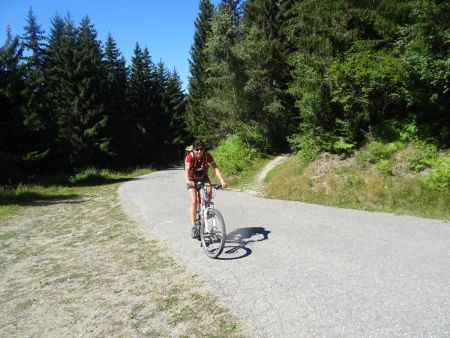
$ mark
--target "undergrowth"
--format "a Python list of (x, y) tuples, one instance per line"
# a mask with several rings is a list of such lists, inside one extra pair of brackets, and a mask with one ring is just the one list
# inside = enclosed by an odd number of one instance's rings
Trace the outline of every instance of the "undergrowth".
[(293, 157), (271, 174), (267, 181), (265, 192), (268, 197), (303, 201), (334, 206), (376, 211), (383, 211), (435, 218), (450, 219), (450, 157), (448, 152), (439, 152), (435, 145), (419, 141), (407, 142), (395, 142), (385, 143), (374, 140), (350, 157), (346, 157), (324, 153), (318, 155), (314, 161), (305, 162), (302, 155)]

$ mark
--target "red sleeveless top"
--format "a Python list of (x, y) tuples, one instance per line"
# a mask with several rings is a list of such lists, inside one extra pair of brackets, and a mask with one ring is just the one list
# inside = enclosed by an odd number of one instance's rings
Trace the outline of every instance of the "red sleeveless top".
[(214, 162), (212, 155), (207, 152), (202, 155), (202, 158), (195, 159), (192, 153), (190, 153), (186, 156), (185, 161), (186, 163), (190, 163), (191, 165), (189, 172), (189, 180), (202, 180), (208, 178), (208, 169), (210, 163)]

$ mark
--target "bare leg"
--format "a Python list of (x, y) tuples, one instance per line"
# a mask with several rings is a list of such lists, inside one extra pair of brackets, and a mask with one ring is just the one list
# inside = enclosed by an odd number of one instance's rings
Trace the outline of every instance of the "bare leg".
[(194, 188), (188, 189), (188, 194), (190, 206), (189, 204), (189, 214), (192, 226), (194, 224), (195, 224), (196, 215), (197, 203), (196, 190)]

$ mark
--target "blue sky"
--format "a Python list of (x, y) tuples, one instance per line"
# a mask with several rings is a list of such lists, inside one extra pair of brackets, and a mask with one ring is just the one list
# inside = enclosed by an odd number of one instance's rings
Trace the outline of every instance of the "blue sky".
[[(154, 63), (162, 60), (169, 70), (176, 69), (183, 83), (183, 88), (186, 89), (189, 73), (189, 55), (195, 29), (194, 22), (198, 14), (199, 0), (128, 0), (124, 1), (104, 0), (75, 0), (71, 1), (55, 0), (0, 0), (0, 45), (3, 45), (6, 39), (6, 27), (10, 25), (13, 35), (22, 35), (29, 9), (31, 6), (38, 23), (47, 35), (51, 26), (50, 21), (57, 13), (64, 18), (68, 12), (77, 26), (83, 17), (89, 16), (98, 33), (98, 39), (104, 43), (110, 31), (118, 46), (129, 66), (136, 42), (138, 42), (142, 48), (147, 47)], [(210, 0), (216, 6), (221, 0)]]

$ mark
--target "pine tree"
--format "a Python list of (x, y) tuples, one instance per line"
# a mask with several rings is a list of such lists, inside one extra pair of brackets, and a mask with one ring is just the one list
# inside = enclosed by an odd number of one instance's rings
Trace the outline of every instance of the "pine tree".
[(236, 26), (240, 21), (240, 19), (242, 15), (242, 0), (222, 0), (219, 4), (219, 10), (226, 11), (232, 14), (233, 22)]
[[(169, 109), (166, 96), (168, 83), (169, 73), (162, 60), (160, 60), (156, 66), (155, 73), (155, 82), (154, 91), (155, 95), (153, 99), (153, 114), (154, 132), (157, 146), (161, 145), (166, 150), (170, 142), (170, 136), (169, 124), (170, 122)], [(161, 153), (157, 155), (163, 155), (167, 158), (167, 154)]]
[(189, 61), (190, 74), (188, 86), (187, 111), (186, 118), (186, 122), (188, 129), (192, 135), (199, 137), (204, 129), (203, 117), (206, 113), (204, 106), (204, 102), (210, 95), (206, 82), (208, 61), (205, 52), (205, 45), (211, 33), (211, 22), (214, 12), (214, 7), (209, 0), (201, 0), (199, 6), (199, 13), (195, 22), (195, 28), (194, 41), (190, 52), (191, 58)]
[(241, 35), (240, 27), (236, 24), (232, 13), (227, 6), (220, 6), (218, 11), (214, 16), (211, 22), (211, 33), (205, 47), (205, 52), (208, 60), (207, 67), (208, 70), (206, 80), (209, 95), (203, 100), (204, 112), (201, 116), (203, 125), (198, 134), (209, 144), (214, 147), (221, 139), (242, 129), (246, 122), (246, 118), (244, 89), (247, 78), (245, 71), (245, 67), (235, 48), (237, 42)]
[(249, 78), (245, 88), (248, 104), (249, 118), (254, 120), (263, 140), (269, 144), (259, 146), (270, 146), (278, 150), (286, 147), (286, 137), (292, 133), (293, 120), (292, 109), (292, 100), (287, 91), (287, 87), (290, 81), (289, 71), (287, 63), (288, 51), (285, 44), (285, 37), (281, 34), (284, 21), (281, 3), (276, 0), (250, 0), (245, 3), (244, 14), (242, 20), (244, 35), (240, 42), (239, 51), (246, 64), (245, 68)]
[(0, 152), (0, 183), (8, 183), (20, 178), (24, 152), (22, 146), (22, 140), (25, 133), (23, 125), (23, 115), (22, 111), (24, 102), (23, 93), (25, 86), (23, 79), (24, 70), (20, 63), (23, 50), (20, 44), (18, 37), (12, 37), (11, 30), (8, 25), (6, 42), (0, 49)]
[(303, 2), (289, 1), (288, 11), (284, 12), (286, 23), (283, 27), (283, 33), (290, 44), (291, 52), (288, 58), (292, 79), (288, 89), (295, 99), (295, 105), (298, 109), (301, 132), (315, 138), (322, 136), (329, 132), (334, 133), (336, 116), (338, 112), (334, 111), (330, 96), (330, 84), (327, 80), (326, 73), (336, 55), (340, 55), (348, 46), (346, 31), (348, 16), (345, 10), (347, 1), (334, 1), (328, 0), (324, 1), (308, 0)]
[(55, 156), (61, 160), (57, 164), (67, 169), (92, 165), (99, 165), (108, 154), (109, 141), (105, 134), (105, 130), (107, 122), (103, 104), (104, 94), (102, 55), (100, 43), (96, 39), (96, 32), (88, 18), (83, 19), (78, 30), (68, 14), (63, 22), (58, 16), (54, 19), (49, 44), (46, 76), (50, 91), (49, 96), (58, 131), (55, 143)]
[(109, 34), (105, 46), (105, 56), (104, 60), (106, 85), (105, 92), (105, 110), (109, 116), (108, 131), (108, 135), (111, 139), (111, 150), (114, 154), (113, 162), (118, 166), (125, 167), (129, 159), (130, 139), (132, 132), (132, 120), (128, 110), (127, 99), (128, 73), (125, 60), (117, 47), (117, 45), (111, 34)]
[(167, 83), (166, 98), (166, 104), (168, 112), (168, 119), (169, 123), (168, 128), (168, 133), (167, 137), (169, 142), (168, 146), (169, 154), (169, 160), (176, 160), (181, 158), (184, 153), (185, 144), (188, 142), (188, 138), (185, 121), (186, 107), (186, 100), (185, 95), (182, 89), (182, 82), (175, 68), (169, 75)]
[(97, 33), (89, 18), (85, 17), (80, 24), (78, 38), (78, 48), (76, 51), (77, 66), (76, 71), (77, 81), (77, 94), (73, 106), (73, 112), (77, 121), (80, 122), (74, 136), (80, 140), (81, 144), (79, 159), (80, 163), (84, 165), (99, 165), (103, 163), (110, 154), (109, 149), (110, 140), (106, 132), (107, 123), (109, 118), (104, 109), (105, 77), (102, 59), (102, 54), (101, 43), (97, 39)]
[(154, 123), (153, 119), (154, 105), (155, 72), (155, 68), (147, 48), (142, 50), (137, 42), (136, 44), (130, 71), (129, 90), (128, 95), (130, 111), (133, 122), (133, 142), (134, 163), (148, 163), (153, 159), (156, 139), (154, 133)]
[(22, 45), (27, 56), (23, 57), (25, 68), (25, 77), (26, 87), (24, 96), (26, 101), (24, 108), (24, 112), (25, 116), (24, 123), (27, 129), (27, 134), (23, 142), (26, 146), (28, 153), (28, 166), (32, 168), (35, 173), (44, 166), (44, 162), (47, 158), (50, 150), (51, 138), (53, 137), (54, 129), (46, 105), (45, 97), (46, 91), (44, 75), (44, 33), (38, 24), (31, 8), (28, 13), (27, 22), (24, 35), (22, 37)]
[(57, 170), (69, 170), (73, 165), (77, 165), (77, 148), (82, 145), (78, 143), (81, 141), (72, 136), (75, 132), (75, 119), (71, 108), (76, 98), (77, 92), (77, 84), (78, 80), (75, 73), (77, 64), (76, 60), (77, 42), (77, 30), (69, 15), (64, 19), (56, 14), (52, 21), (48, 46), (46, 50), (45, 63), (45, 77), (48, 88), (47, 95), (47, 99), (51, 113), (52, 120), (56, 127), (56, 134), (52, 143), (52, 162)]

